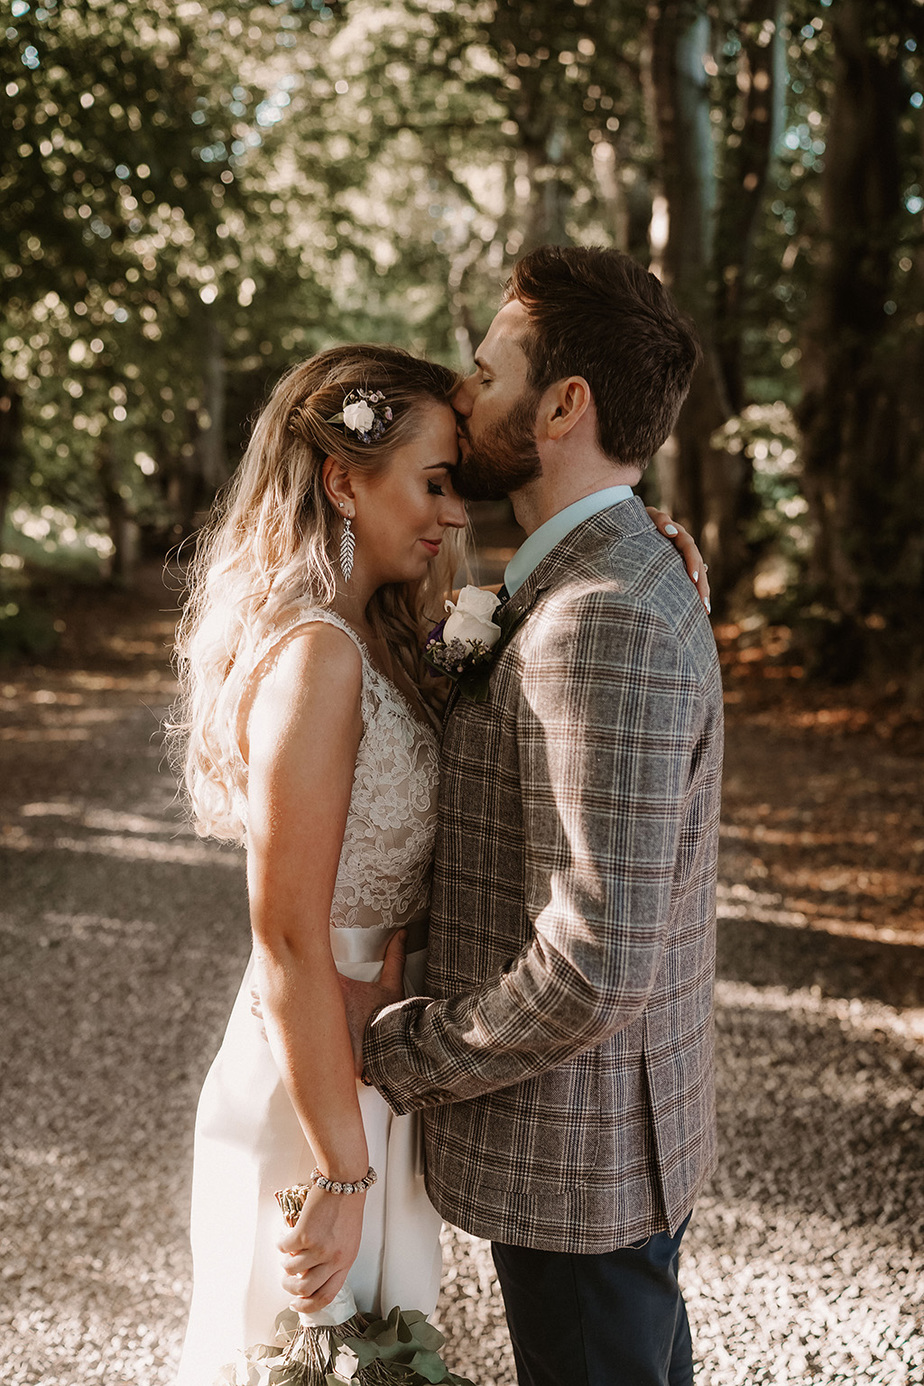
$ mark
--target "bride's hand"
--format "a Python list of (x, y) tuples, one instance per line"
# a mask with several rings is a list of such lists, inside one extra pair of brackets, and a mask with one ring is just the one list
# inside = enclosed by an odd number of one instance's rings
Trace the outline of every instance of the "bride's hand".
[(252, 1014), (260, 1023), (260, 1032), (264, 1040), (268, 1041), (262, 1009), (262, 1003), (258, 987), (255, 985), (250, 989), (251, 1005), (250, 1009)]
[(689, 577), (696, 587), (707, 612), (711, 612), (710, 589), (707, 575), (707, 565), (691, 534), (665, 511), (647, 505), (646, 510), (659, 531), (671, 540), (683, 558)]
[(348, 1272), (359, 1252), (366, 1195), (362, 1193), (343, 1195), (332, 1194), (315, 1186), (310, 1190), (295, 1226), (278, 1241), (283, 1263), (282, 1287), (292, 1297), (290, 1307), (295, 1311), (309, 1313), (322, 1309), (334, 1299), (346, 1280)]

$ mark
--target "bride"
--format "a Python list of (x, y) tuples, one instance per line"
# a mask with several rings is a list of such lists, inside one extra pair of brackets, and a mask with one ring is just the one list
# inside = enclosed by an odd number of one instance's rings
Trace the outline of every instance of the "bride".
[[(175, 732), (182, 740), (185, 780), (198, 832), (245, 846), (253, 951), (222, 1044), (205, 1082), (197, 1113), (191, 1224), (195, 1286), (177, 1386), (206, 1386), (249, 1345), (274, 1342), (276, 1316), (287, 1307), (278, 1250), (312, 1247), (315, 1267), (304, 1279), (299, 1309), (324, 1310), (348, 1282), (360, 1311), (385, 1315), (394, 1306), (432, 1313), (439, 1289), (439, 1218), (426, 1197), (416, 1116), (396, 1116), (375, 1090), (357, 1083), (337, 973), (375, 981), (391, 938), (406, 929), (408, 992), (421, 991), (438, 775), (437, 683), (423, 676), (422, 637), (439, 619), (461, 556), (466, 513), (451, 484), (457, 453), (453, 372), (393, 348), (366, 345), (335, 347), (296, 367), (279, 383), (260, 417), (239, 471), (198, 546), (177, 647), (181, 690)], [(274, 1191), (296, 1184), (311, 1184), (295, 1230), (286, 1235)], [(661, 512), (651, 512), (684, 552), (690, 572), (702, 562), (691, 540)], [(259, 991), (266, 1036), (250, 1012), (253, 987)]]
[[(437, 619), (459, 559), (465, 512), (450, 480), (457, 455), (456, 425), (449, 399), (458, 378), (449, 370), (383, 346), (336, 347), (295, 368), (280, 382), (259, 420), (229, 497), (199, 545), (179, 645), (186, 782), (199, 832), (246, 845), (253, 952), (222, 1045), (203, 1088), (197, 1119), (191, 1228), (195, 1285), (178, 1383), (204, 1386), (246, 1346), (274, 1341), (274, 1319), (286, 1306), (277, 1247), (286, 1229), (273, 1192), (319, 1173), (299, 1217), (299, 1238), (321, 1248), (321, 1268), (305, 1286), (306, 1307), (320, 1309), (334, 1298), (347, 1277), (360, 1310), (386, 1313), (395, 1304), (432, 1313), (439, 1289), (439, 1219), (426, 1197), (415, 1120), (394, 1116), (376, 1091), (357, 1084), (335, 969), (373, 981), (395, 930), (407, 929), (409, 987), (420, 990), (436, 809), (439, 719), (427, 701), (420, 660), (421, 636)], [(268, 1045), (250, 1011), (250, 990), (259, 987)], [(330, 1191), (329, 1184), (361, 1186), (348, 1195)]]

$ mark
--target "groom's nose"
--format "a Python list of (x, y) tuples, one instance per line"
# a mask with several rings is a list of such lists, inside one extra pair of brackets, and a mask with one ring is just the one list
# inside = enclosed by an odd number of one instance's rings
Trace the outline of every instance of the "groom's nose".
[(457, 388), (452, 398), (452, 406), (456, 413), (467, 418), (471, 414), (475, 383), (478, 372), (474, 372), (473, 374), (465, 378)]

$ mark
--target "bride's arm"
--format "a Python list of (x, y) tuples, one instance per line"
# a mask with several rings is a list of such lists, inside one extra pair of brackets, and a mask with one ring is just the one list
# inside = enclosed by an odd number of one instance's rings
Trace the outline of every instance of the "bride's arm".
[[(338, 1182), (357, 1182), (367, 1173), (368, 1155), (356, 1091), (351, 1048), (329, 936), (331, 903), (346, 822), (361, 726), (361, 656), (346, 636), (327, 624), (302, 627), (267, 660), (253, 698), (248, 719), (248, 882), (258, 984), (268, 1040), (291, 1101), (322, 1173)], [(303, 1311), (324, 1307), (338, 1292), (359, 1249), (365, 1194), (335, 1195), (314, 1187), (294, 1228), (279, 1243), (292, 1257), (287, 1273), (303, 1275), (292, 1304)]]

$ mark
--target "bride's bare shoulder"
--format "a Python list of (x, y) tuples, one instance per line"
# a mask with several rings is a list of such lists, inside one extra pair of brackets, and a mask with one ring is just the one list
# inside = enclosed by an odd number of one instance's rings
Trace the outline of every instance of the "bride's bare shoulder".
[(362, 654), (353, 639), (340, 627), (320, 620), (298, 624), (281, 636), (256, 665), (240, 703), (238, 734), (242, 752), (248, 761), (254, 740), (264, 743), (293, 735), (302, 725), (311, 735), (340, 734), (359, 717), (362, 682)]

